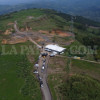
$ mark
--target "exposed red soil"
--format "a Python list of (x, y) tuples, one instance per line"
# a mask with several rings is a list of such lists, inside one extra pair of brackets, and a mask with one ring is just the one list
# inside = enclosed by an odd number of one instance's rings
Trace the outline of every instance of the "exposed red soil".
[(67, 32), (61, 31), (62, 30), (57, 30), (47, 31), (41, 30), (38, 32), (47, 34), (52, 35), (57, 35), (61, 37), (65, 37), (74, 36), (74, 35)]

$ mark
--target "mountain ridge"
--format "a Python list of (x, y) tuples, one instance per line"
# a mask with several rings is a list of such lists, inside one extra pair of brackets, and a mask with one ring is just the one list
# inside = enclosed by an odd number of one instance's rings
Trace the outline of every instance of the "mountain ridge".
[(14, 5), (0, 5), (0, 15), (3, 14), (9, 13), (14, 11), (18, 11), (22, 9), (38, 8), (43, 8), (54, 9), (58, 11), (59, 11), (73, 15), (76, 15), (85, 17), (93, 20), (98, 21), (100, 22), (100, 9), (99, 4), (100, 6), (100, 1), (98, 0), (93, 1), (89, 0), (66, 0), (68, 1), (64, 0), (63, 1), (57, 0), (58, 1), (54, 0), (49, 0), (51, 1), (43, 0), (45, 1), (37, 0), (39, 1), (26, 3)]

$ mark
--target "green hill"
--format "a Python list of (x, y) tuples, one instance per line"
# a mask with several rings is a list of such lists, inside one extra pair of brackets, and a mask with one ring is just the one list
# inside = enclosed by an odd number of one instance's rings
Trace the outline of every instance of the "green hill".
[[(72, 21), (71, 23), (72, 16), (70, 15), (59, 12), (53, 11), (55, 10), (43, 9), (31, 9), (27, 10), (23, 10), (18, 12), (13, 12), (13, 13), (1, 16), (0, 17), (0, 33), (2, 33), (6, 31), (8, 29), (12, 29), (12, 33), (14, 33), (14, 29), (12, 24), (11, 26), (10, 23), (14, 23), (17, 19), (19, 29), (26, 29), (26, 26), (32, 29), (33, 31), (46, 30), (50, 31), (55, 29), (64, 31), (71, 32), (72, 30), (71, 31)], [(88, 46), (88, 45), (92, 47), (95, 45), (99, 48), (97, 48), (98, 50), (97, 55), (94, 55), (95, 59), (96, 60), (100, 59), (100, 57), (98, 55), (100, 54), (99, 51), (100, 41), (99, 43), (100, 37), (100, 23), (98, 22), (93, 21), (79, 16), (74, 16), (76, 17), (73, 17), (74, 22), (73, 25), (73, 33), (74, 33), (77, 40), (82, 44)]]
[[(42, 97), (41, 94), (38, 81), (37, 80), (35, 76), (34, 74), (33, 76), (33, 66), (37, 60), (38, 56), (38, 54), (37, 54), (35, 49), (34, 48), (35, 53), (36, 54), (32, 55), (34, 59), (34, 62), (30, 62), (26, 54), (24, 53), (22, 56), (20, 53), (20, 46), (25, 45), (23, 46), (33, 45), (32, 43), (29, 42), (20, 44), (12, 45), (2, 45), (5, 46), (6, 50), (6, 51), (3, 52), (9, 52), (9, 54), (7, 54), (1, 55), (0, 53), (0, 100), (5, 100), (3, 99), (8, 100), (41, 100)], [(17, 52), (17, 54), (13, 54), (11, 50), (13, 48), (11, 47), (15, 47)], [(1, 48), (1, 44), (0, 46), (0, 52), (4, 51)]]
[[(68, 26), (70, 23), (71, 19), (71, 15), (66, 14), (54, 11), (55, 10), (41, 9), (31, 9), (29, 10), (24, 10), (17, 12), (15, 12), (1, 16), (0, 17), (0, 23), (1, 21), (0, 26), (0, 30), (5, 30), (7, 28), (7, 24), (15, 21), (16, 20), (18, 21), (19, 25), (23, 27), (26, 23), (30, 23), (32, 20), (32, 22), (41, 21), (42, 17), (46, 22), (47, 20), (47, 23), (43, 23), (45, 24), (43, 25), (47, 24), (46, 25), (48, 24), (48, 20), (51, 22), (54, 22), (49, 24), (51, 25), (56, 24), (55, 26), (60, 25), (58, 24), (62, 24), (59, 26)], [(84, 26), (85, 25), (97, 27), (100, 27), (100, 23), (84, 18), (83, 17), (75, 16), (74, 22), (77, 23), (78, 23)], [(35, 18), (29, 19), (28, 19), (29, 16), (33, 16)], [(47, 19), (45, 19), (46, 17)], [(59, 28), (58, 26), (57, 28)], [(38, 25), (38, 22), (37, 23)]]
[[(73, 17), (74, 21), (73, 25), (75, 29), (71, 30), (72, 22), (71, 20), (73, 16), (59, 12), (53, 11), (55, 10), (43, 9), (27, 9), (29, 10), (24, 10), (16, 12), (11, 13), (6, 15), (0, 16), (0, 43), (2, 39), (10, 39), (10, 35), (14, 35), (15, 31), (13, 26), (15, 20), (16, 21), (18, 22), (18, 26), (20, 30), (24, 29), (24, 31), (26, 31), (26, 27), (31, 29), (31, 31), (36, 32), (40, 30), (50, 31), (55, 30), (61, 30), (62, 32), (66, 32), (75, 34), (75, 38), (70, 38), (74, 40), (74, 42), (70, 45), (61, 45), (67, 48), (66, 52), (63, 55), (65, 58), (56, 57), (52, 59), (50, 59), (50, 68), (52, 67), (54, 72), (51, 76), (47, 77), (50, 78), (48, 82), (49, 82), (51, 91), (55, 99), (58, 95), (63, 95), (60, 97), (65, 97), (60, 100), (66, 100), (66, 98), (69, 100), (75, 100), (75, 98), (78, 98), (78, 100), (87, 100), (91, 99), (92, 100), (96, 97), (96, 100), (99, 100), (100, 96), (99, 91), (100, 93), (100, 85), (99, 81), (97, 81), (89, 77), (84, 75), (85, 76), (78, 75), (70, 77), (68, 81), (67, 77), (68, 73), (67, 69), (68, 69), (69, 64), (70, 66), (68, 58), (65, 56), (72, 56), (74, 55), (70, 53), (70, 47), (77, 46), (77, 47), (82, 46), (91, 46), (93, 50), (94, 45), (98, 46), (97, 49), (97, 54), (88, 54), (82, 55), (77, 51), (75, 55), (74, 56), (78, 55), (84, 58), (88, 57), (90, 61), (91, 59), (98, 62), (100, 59), (100, 23), (78, 16)], [(0, 100), (3, 100), (9, 98), (9, 100), (13, 100), (17, 98), (23, 100), (41, 100), (41, 95), (39, 85), (36, 78), (35, 77), (32, 72), (34, 70), (33, 65), (37, 60), (38, 56), (36, 46), (34, 49), (35, 54), (31, 55), (33, 59), (32, 58), (33, 62), (31, 64), (26, 54), (20, 55), (20, 49), (19, 49), (21, 45), (26, 45), (24, 46), (32, 45), (34, 45), (29, 42), (25, 42), (27, 43), (21, 43), (13, 45), (5, 45), (8, 52), (10, 50), (12, 46), (15, 46), (18, 52), (17, 56), (13, 54), (11, 55), (0, 55), (0, 81), (1, 79), (0, 85), (1, 83), (0, 92)], [(97, 74), (99, 78), (100, 74), (99, 67), (99, 64), (94, 64), (82, 61), (72, 60), (71, 64), (73, 69), (80, 70), (81, 75), (82, 74), (81, 69), (88, 72), (91, 77), (93, 73), (91, 71), (95, 72), (94, 78), (95, 78)], [(55, 42), (57, 42), (59, 45), (61, 41), (63, 43), (71, 39), (69, 38), (71, 37), (60, 37), (56, 34), (53, 38)], [(4, 35), (5, 31), (10, 29), (12, 34), (8, 35)], [(55, 89), (59, 89), (56, 86), (60, 86), (60, 94), (55, 93)], [(0, 46), (0, 53), (2, 53), (2, 50)], [(55, 74), (56, 71), (60, 71)], [(71, 71), (74, 73), (75, 75), (75, 71)], [(82, 95), (83, 93), (84, 97), (83, 99)], [(67, 78), (68, 82), (65, 81)], [(62, 73), (60, 73), (61, 70)], [(56, 88), (54, 88), (55, 85)], [(55, 69), (58, 68), (57, 70)], [(56, 96), (54, 95), (57, 94)]]

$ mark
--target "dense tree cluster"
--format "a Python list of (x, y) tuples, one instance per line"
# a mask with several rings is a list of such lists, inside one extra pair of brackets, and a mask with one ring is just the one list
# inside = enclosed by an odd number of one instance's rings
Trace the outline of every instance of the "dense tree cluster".
[(74, 76), (70, 77), (68, 81), (61, 86), (59, 88), (60, 93), (63, 95), (63, 100), (99, 100), (100, 98), (100, 83), (97, 81), (87, 76), (79, 75), (72, 75)]

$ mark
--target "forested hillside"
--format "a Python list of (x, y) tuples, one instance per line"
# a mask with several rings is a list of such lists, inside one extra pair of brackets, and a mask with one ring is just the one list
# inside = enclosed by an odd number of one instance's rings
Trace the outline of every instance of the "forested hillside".
[(27, 3), (23, 2), (23, 4), (16, 4), (18, 3), (17, 0), (15, 5), (15, 2), (13, 7), (13, 4), (9, 6), (10, 5), (7, 5), (8, 4), (12, 4), (10, 2), (6, 4), (6, 5), (0, 5), (0, 14), (2, 14), (9, 13), (14, 11), (18, 11), (22, 9), (37, 8), (45, 8), (54, 9), (58, 11), (62, 11), (62, 12), (71, 14), (76, 15), (83, 16), (90, 19), (97, 21), (100, 21), (100, 1), (98, 0), (39, 0), (33, 1), (31, 0)]

